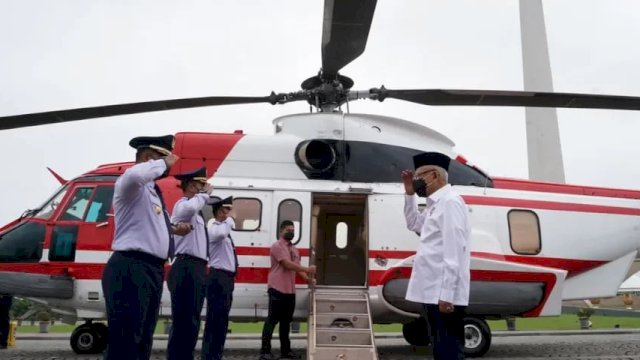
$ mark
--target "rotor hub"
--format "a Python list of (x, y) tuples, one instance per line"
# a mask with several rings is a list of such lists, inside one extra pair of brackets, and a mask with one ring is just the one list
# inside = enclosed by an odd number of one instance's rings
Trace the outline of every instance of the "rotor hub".
[(308, 94), (307, 101), (310, 105), (314, 106), (323, 111), (337, 107), (345, 103), (348, 99), (349, 90), (354, 84), (353, 80), (348, 77), (338, 74), (331, 78), (326, 77), (321, 70), (317, 75), (309, 78), (302, 82), (301, 86), (304, 91)]

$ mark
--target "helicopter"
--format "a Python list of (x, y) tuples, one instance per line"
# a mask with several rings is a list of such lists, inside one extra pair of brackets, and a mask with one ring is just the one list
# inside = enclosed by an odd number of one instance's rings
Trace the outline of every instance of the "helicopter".
[[(242, 133), (176, 133), (176, 153), (181, 157), (172, 174), (206, 164), (217, 196), (235, 196), (236, 239), (241, 265), (236, 291), (242, 293), (231, 312), (232, 320), (254, 321), (265, 316), (268, 247), (275, 239), (275, 224), (283, 217), (296, 219), (297, 244), (306, 260), (319, 265), (318, 285), (365, 288), (372, 303), (371, 320), (381, 323), (402, 322), (406, 340), (419, 345), (425, 324), (418, 319), (415, 305), (405, 301), (403, 296), (415, 251), (416, 235), (404, 229), (402, 214), (402, 190), (398, 183), (400, 170), (410, 167), (411, 156), (422, 151), (439, 151), (456, 159), (450, 170), (451, 181), (470, 207), (473, 229), (472, 296), (467, 325), (473, 338), (467, 350), (469, 355), (484, 355), (491, 343), (486, 319), (508, 316), (559, 315), (561, 300), (612, 295), (621, 283), (640, 246), (637, 226), (640, 191), (566, 185), (491, 177), (454, 152), (452, 141), (438, 132), (402, 120), (384, 116), (356, 114), (339, 110), (354, 101), (396, 99), (427, 105), (480, 106), (513, 106), (639, 110), (640, 100), (634, 97), (515, 91), (419, 89), (396, 90), (383, 87), (353, 91), (354, 81), (338, 72), (363, 53), (377, 2), (326, 1), (321, 72), (303, 81), (300, 91), (252, 97), (220, 96), (135, 103), (0, 117), (0, 130), (152, 111), (233, 104), (307, 102), (317, 113), (284, 116), (273, 120), (274, 136), (253, 136)], [(0, 229), (0, 292), (41, 299), (71, 318), (87, 320), (72, 335), (72, 345), (77, 352), (102, 351), (105, 326), (91, 320), (104, 318), (104, 306), (99, 281), (102, 268), (109, 256), (113, 225), (110, 200), (115, 179), (132, 163), (104, 164), (70, 181), (58, 177), (62, 187), (41, 205)], [(172, 179), (161, 180), (170, 209), (180, 195)], [(306, 318), (305, 300), (299, 302), (295, 317)], [(336, 241), (340, 228), (350, 229), (341, 241)], [(310, 295), (300, 288), (302, 300)], [(170, 306), (163, 300), (163, 315)], [(616, 239), (613, 244), (601, 239)], [(579, 246), (588, 239), (588, 247)]]

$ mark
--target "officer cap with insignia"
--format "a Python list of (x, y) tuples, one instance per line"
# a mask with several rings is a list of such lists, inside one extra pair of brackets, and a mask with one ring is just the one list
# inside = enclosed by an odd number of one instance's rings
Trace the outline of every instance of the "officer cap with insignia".
[(166, 156), (171, 155), (174, 146), (175, 140), (173, 135), (168, 135), (164, 136), (153, 137), (145, 136), (136, 137), (130, 140), (129, 145), (134, 148), (138, 150), (149, 148), (154, 150)]
[(221, 199), (217, 197), (211, 199), (210, 204), (214, 213), (220, 208), (223, 207), (228, 209), (231, 210), (233, 206), (233, 198), (234, 197), (230, 196), (224, 199)]
[(451, 160), (448, 156), (441, 153), (435, 152), (425, 152), (413, 156), (413, 160), (415, 169), (418, 169), (419, 167), (428, 165), (437, 166), (443, 168), (444, 170), (448, 170)]
[(187, 172), (179, 174), (174, 176), (177, 180), (179, 180), (183, 182), (188, 181), (197, 181), (202, 183), (206, 183), (207, 181), (206, 172), (206, 168), (205, 166), (201, 167), (201, 168)]

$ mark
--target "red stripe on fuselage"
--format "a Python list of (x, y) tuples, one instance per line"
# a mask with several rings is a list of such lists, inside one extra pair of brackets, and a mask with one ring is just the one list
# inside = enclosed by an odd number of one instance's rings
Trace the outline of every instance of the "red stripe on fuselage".
[(566, 194), (593, 196), (612, 197), (617, 198), (640, 199), (640, 191), (636, 190), (619, 189), (583, 186), (563, 184), (531, 181), (519, 179), (499, 178), (492, 178), (494, 188), (503, 189), (527, 191)]
[[(91, 263), (59, 262), (43, 262), (41, 263), (0, 263), (0, 271), (6, 271), (56, 275), (69, 275), (78, 279), (100, 279), (105, 264)], [(569, 277), (607, 263), (607, 261), (597, 260), (585, 260), (554, 258), (534, 256), (506, 255), (480, 252), (472, 252), (472, 257), (482, 258), (567, 270)], [(236, 279), (238, 283), (265, 283), (269, 269), (260, 267), (242, 267)], [(369, 285), (374, 286), (383, 284), (392, 279), (403, 275), (402, 270), (406, 267), (399, 267), (385, 270), (369, 270)], [(369, 255), (370, 259), (380, 258), (385, 259), (401, 260), (412, 256), (416, 252), (395, 250), (391, 251), (379, 250), (370, 250)], [(261, 247), (237, 247), (238, 255), (255, 256), (269, 256), (269, 248)], [(299, 249), (302, 256), (308, 256), (308, 249)]]
[(640, 209), (632, 208), (609, 206), (586, 204), (547, 201), (523, 199), (504, 198), (467, 195), (462, 195), (463, 198), (468, 205), (478, 205), (516, 208), (537, 209), (563, 211), (593, 213), (614, 214), (640, 216)]

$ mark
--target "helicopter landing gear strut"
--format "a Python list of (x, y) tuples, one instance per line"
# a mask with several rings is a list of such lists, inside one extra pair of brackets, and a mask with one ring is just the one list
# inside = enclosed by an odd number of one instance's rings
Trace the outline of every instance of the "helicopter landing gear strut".
[(107, 348), (107, 339), (108, 333), (106, 324), (100, 323), (93, 323), (92, 320), (87, 320), (87, 322), (77, 327), (73, 332), (70, 339), (70, 344), (74, 352), (78, 354), (96, 354), (101, 353)]

